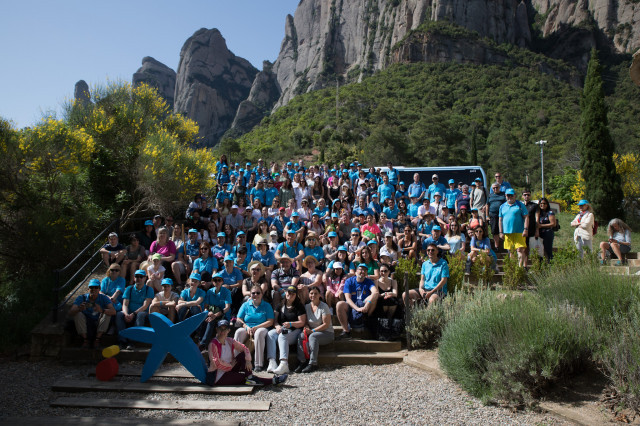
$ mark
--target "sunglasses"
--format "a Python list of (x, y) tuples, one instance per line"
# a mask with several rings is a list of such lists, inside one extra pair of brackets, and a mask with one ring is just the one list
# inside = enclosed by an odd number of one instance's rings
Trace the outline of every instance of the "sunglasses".
[(437, 250), (433, 249), (427, 249), (426, 251), (427, 253), (431, 252), (435, 252)]
[(251, 271), (254, 272), (260, 272), (260, 268), (252, 268)]
[(205, 252), (209, 250), (205, 248), (203, 248), (199, 250), (202, 252)]
[(532, 194), (524, 193), (523, 196), (529, 196)]
[(120, 272), (120, 269), (112, 269), (109, 271), (114, 272)]
[(387, 273), (390, 271), (386, 269), (382, 269), (381, 268), (380, 273)]
[(259, 292), (251, 292), (251, 295), (260, 295), (263, 293)]
[(498, 178), (502, 177), (500, 176), (502, 175), (496, 175), (493, 177)]

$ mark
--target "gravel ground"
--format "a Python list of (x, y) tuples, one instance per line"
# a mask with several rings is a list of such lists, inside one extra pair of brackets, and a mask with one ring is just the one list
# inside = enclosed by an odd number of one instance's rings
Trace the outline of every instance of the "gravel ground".
[[(403, 364), (379, 366), (353, 366), (321, 369), (313, 374), (292, 374), (285, 386), (258, 388), (249, 396), (144, 394), (126, 393), (60, 393), (51, 391), (51, 385), (60, 378), (86, 379), (90, 365), (62, 365), (53, 361), (35, 362), (8, 362), (0, 364), (1, 389), (0, 396), (0, 423), (3, 417), (87, 416), (112, 418), (139, 417), (160, 419), (223, 420), (234, 420), (249, 424), (404, 424), (567, 424), (547, 414), (514, 412), (501, 408), (484, 406), (477, 400), (469, 396), (452, 382)], [(271, 409), (266, 412), (194, 412), (115, 409), (50, 408), (49, 402), (60, 396), (108, 398), (182, 399), (197, 400), (271, 400)], [(163, 382), (190, 383), (189, 379), (153, 379), (149, 382)], [(124, 377), (117, 380), (140, 380)]]

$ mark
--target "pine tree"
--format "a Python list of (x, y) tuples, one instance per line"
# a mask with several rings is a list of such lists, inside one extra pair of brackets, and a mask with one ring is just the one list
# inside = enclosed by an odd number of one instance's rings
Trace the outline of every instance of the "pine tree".
[(607, 108), (605, 102), (601, 73), (601, 66), (595, 49), (592, 49), (581, 101), (581, 139), (580, 143), (581, 165), (582, 174), (585, 181), (587, 199), (591, 204), (598, 219), (605, 222), (615, 217), (622, 217), (623, 213), (622, 205), (623, 195), (620, 177), (616, 171), (613, 159), (615, 146), (608, 129)]

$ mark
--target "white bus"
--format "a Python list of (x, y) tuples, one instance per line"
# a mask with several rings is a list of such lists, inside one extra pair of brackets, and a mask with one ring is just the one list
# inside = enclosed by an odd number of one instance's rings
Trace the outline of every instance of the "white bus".
[[(422, 182), (427, 186), (431, 183), (433, 174), (437, 174), (440, 182), (448, 189), (448, 182), (451, 178), (456, 182), (456, 188), (459, 183), (470, 185), (477, 178), (481, 178), (485, 188), (490, 189), (490, 185), (487, 179), (485, 172), (481, 166), (462, 166), (440, 167), (414, 167), (394, 166), (394, 169), (398, 170), (399, 174), (399, 182), (403, 181), (407, 187), (412, 183), (414, 174), (418, 173)], [(378, 167), (382, 171), (388, 171), (388, 167)]]

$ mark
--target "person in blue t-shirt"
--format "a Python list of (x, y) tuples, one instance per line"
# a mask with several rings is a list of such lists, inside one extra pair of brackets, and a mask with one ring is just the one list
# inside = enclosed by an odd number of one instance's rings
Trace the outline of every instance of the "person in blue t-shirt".
[(495, 180), (495, 182), (499, 184), (500, 188), (500, 192), (505, 193), (507, 189), (512, 189), (512, 187), (509, 182), (503, 180), (502, 174), (500, 172), (496, 172), (494, 176)]
[(110, 265), (107, 272), (108, 275), (102, 280), (100, 287), (100, 293), (109, 297), (113, 306), (116, 311), (120, 311), (122, 308), (123, 295), (126, 285), (125, 279), (120, 275), (121, 269), (120, 265), (115, 263)]
[(268, 250), (268, 243), (266, 239), (260, 236), (257, 240), (257, 251), (253, 253), (252, 260), (256, 260), (261, 262), (264, 267), (265, 271), (265, 275), (266, 279), (270, 282), (272, 272), (277, 262), (274, 254)]
[(428, 188), (428, 194), (430, 202), (432, 204), (435, 200), (435, 194), (440, 191), (441, 195), (445, 193), (446, 189), (442, 183), (439, 183), (439, 177), (437, 174), (433, 174), (432, 178), (432, 182), (433, 182)]
[[(416, 301), (421, 300), (426, 302), (430, 305), (443, 297), (447, 295), (447, 283), (449, 276), (449, 267), (445, 260), (438, 257), (438, 248), (435, 243), (431, 243), (426, 247), (427, 258), (423, 263), (421, 269), (421, 278), (418, 290), (409, 289), (408, 296), (412, 306)], [(403, 301), (404, 299), (406, 293), (403, 293)]]
[(357, 267), (355, 276), (348, 278), (345, 282), (343, 290), (345, 301), (341, 301), (337, 303), (336, 308), (337, 316), (343, 331), (337, 339), (350, 338), (351, 327), (364, 326), (364, 316), (372, 315), (375, 311), (377, 301), (379, 293), (373, 280), (368, 278), (368, 266), (364, 263), (360, 263)]
[(512, 189), (507, 189), (505, 193), (508, 201), (500, 207), (499, 214), (499, 222), (500, 238), (504, 240), (504, 249), (511, 251), (514, 249), (518, 252), (519, 264), (523, 268), (527, 265), (526, 240), (528, 236), (529, 216), (528, 210), (526, 206), (515, 198), (515, 191)]
[(395, 187), (390, 183), (390, 179), (387, 175), (383, 175), (383, 182), (378, 188), (378, 192), (380, 203), (384, 205), (386, 200), (393, 197), (395, 193)]
[(231, 251), (231, 247), (225, 243), (226, 239), (226, 232), (219, 232), (217, 235), (217, 244), (211, 248), (211, 252), (212, 256), (218, 260), (219, 266), (225, 256), (225, 254)]
[(451, 179), (448, 182), (449, 188), (445, 190), (444, 195), (446, 205), (450, 212), (454, 212), (457, 198), (462, 193), (460, 189), (457, 188), (455, 184), (455, 180)]
[(441, 226), (437, 225), (433, 225), (431, 229), (431, 236), (425, 239), (422, 246), (423, 250), (425, 252), (430, 244), (435, 244), (438, 250), (437, 256), (441, 258), (450, 250), (450, 246), (446, 239), (442, 234)]
[(390, 184), (394, 186), (398, 185), (399, 175), (399, 174), (398, 170), (393, 168), (392, 162), (388, 162), (387, 165), (388, 168), (387, 175), (389, 183)]
[(279, 196), (279, 192), (277, 188), (274, 186), (274, 182), (272, 178), (268, 178), (267, 183), (267, 187), (265, 190), (265, 204), (267, 207), (271, 207), (275, 198)]
[(371, 196), (371, 200), (369, 204), (368, 205), (368, 209), (372, 211), (376, 214), (378, 215), (383, 212), (383, 208), (382, 206), (379, 202), (379, 197), (377, 193), (373, 193)]
[(405, 185), (404, 181), (400, 181), (396, 190), (395, 194), (395, 198), (397, 202), (398, 202), (403, 199), (408, 203), (409, 201), (408, 191)]
[(305, 246), (303, 250), (304, 252), (304, 259), (308, 256), (313, 256), (317, 261), (316, 266), (320, 269), (325, 270), (321, 267), (324, 263), (324, 252), (322, 248), (319, 244), (318, 235), (314, 232), (309, 232), (305, 239)]
[(212, 275), (216, 273), (219, 269), (219, 265), (217, 259), (211, 255), (211, 250), (209, 245), (206, 241), (200, 244), (200, 252), (201, 256), (195, 260), (192, 271), (201, 275), (202, 281), (209, 282), (211, 279)]
[(275, 257), (278, 262), (283, 254), (287, 254), (295, 262), (300, 263), (304, 257), (304, 252), (302, 244), (298, 243), (296, 238), (296, 234), (293, 230), (289, 230), (286, 235), (286, 241), (279, 244), (276, 250)]
[(250, 290), (251, 299), (242, 304), (238, 313), (236, 324), (239, 328), (235, 331), (234, 340), (244, 344), (248, 337), (253, 337), (255, 349), (254, 357), (255, 363), (254, 372), (260, 372), (264, 371), (264, 356), (266, 343), (266, 339), (269, 329), (274, 324), (274, 310), (272, 306), (263, 299), (263, 293), (262, 288), (258, 285), (254, 285)]
[(354, 220), (360, 216), (362, 214), (366, 216), (367, 213), (372, 214), (374, 214), (374, 210), (373, 210), (368, 207), (367, 208), (366, 200), (366, 196), (362, 195), (358, 197), (358, 205), (352, 209), (352, 219)]
[(383, 212), (386, 214), (387, 218), (393, 222), (397, 221), (399, 210), (393, 198), (388, 198), (386, 203), (386, 207), (383, 208)]
[(419, 173), (414, 173), (413, 182), (409, 185), (408, 190), (408, 194), (409, 198), (417, 198), (418, 202), (421, 203), (426, 194), (427, 190), (426, 186), (421, 182)]
[(472, 264), (474, 262), (478, 259), (481, 252), (487, 253), (492, 259), (492, 267), (495, 271), (496, 267), (497, 257), (495, 253), (492, 249), (490, 239), (484, 234), (484, 227), (478, 227), (473, 231), (474, 235), (471, 240), (470, 245), (471, 250), (467, 258), (465, 272), (470, 273)]
[[(143, 327), (148, 317), (149, 307), (155, 295), (154, 290), (146, 284), (147, 272), (143, 269), (135, 271), (135, 285), (126, 287), (123, 297), (123, 301), (122, 310), (116, 314), (116, 327), (119, 332), (133, 325)], [(124, 338), (119, 335), (118, 340), (121, 347), (129, 350), (133, 349), (133, 345), (129, 340)]]
[(102, 336), (108, 329), (112, 317), (116, 315), (116, 311), (109, 297), (100, 293), (100, 281), (97, 279), (93, 279), (88, 283), (89, 292), (76, 298), (73, 305), (69, 311), (69, 315), (73, 317), (77, 332), (83, 339), (83, 348), (91, 348), (91, 339), (95, 336), (94, 345), (98, 348)]
[(231, 251), (227, 253), (230, 256), (235, 259), (237, 256), (237, 250), (241, 247), (245, 247), (247, 251), (247, 256), (250, 258), (256, 250), (256, 247), (251, 243), (247, 241), (247, 237), (245, 231), (239, 231), (236, 235), (236, 244), (232, 247)]
[(178, 321), (182, 321), (191, 316), (196, 315), (202, 312), (204, 307), (204, 301), (206, 294), (204, 290), (200, 286), (202, 279), (201, 275), (195, 272), (190, 275), (188, 282), (187, 280), (187, 285), (180, 295), (177, 307), (178, 317)]
[(421, 205), (421, 203), (419, 202), (417, 197), (410, 197), (410, 202), (407, 207), (407, 214), (412, 220), (418, 217), (419, 213), (419, 209)]

